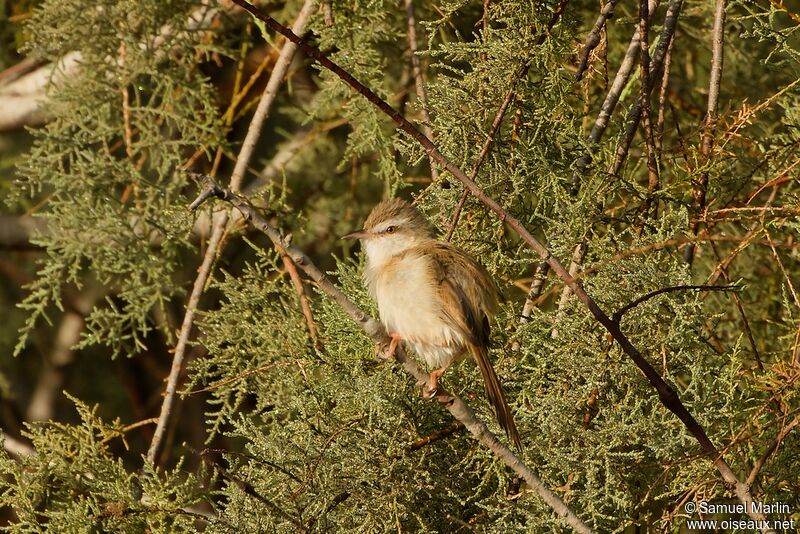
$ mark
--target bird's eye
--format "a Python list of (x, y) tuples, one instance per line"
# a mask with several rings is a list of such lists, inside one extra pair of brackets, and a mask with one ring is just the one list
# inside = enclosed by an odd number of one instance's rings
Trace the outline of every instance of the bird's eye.
[(390, 226), (386, 228), (385, 232), (389, 234), (391, 234), (395, 232), (396, 228), (395, 226)]

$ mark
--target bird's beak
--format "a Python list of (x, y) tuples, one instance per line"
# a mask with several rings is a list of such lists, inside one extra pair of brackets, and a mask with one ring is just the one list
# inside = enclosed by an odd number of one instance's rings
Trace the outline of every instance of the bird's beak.
[(363, 230), (357, 230), (349, 233), (341, 237), (342, 240), (349, 239), (364, 239), (369, 236), (369, 232)]

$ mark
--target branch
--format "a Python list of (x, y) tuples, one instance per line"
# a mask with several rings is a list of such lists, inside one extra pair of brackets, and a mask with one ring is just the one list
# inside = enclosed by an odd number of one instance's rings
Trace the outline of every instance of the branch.
[[(514, 77), (501, 105), (492, 123), (490, 130), (473, 167), (470, 177), (474, 182), (488, 152), (511, 102), (514, 98), (516, 85), (527, 73), (531, 65), (531, 60), (527, 60), (520, 68)], [(470, 190), (465, 187), (455, 209), (446, 235), (445, 240), (450, 241), (454, 232)], [(536, 46), (543, 44), (547, 36), (560, 18), (569, 0), (561, 0), (552, 14), (545, 33), (541, 34), (537, 41)]]
[(38, 248), (30, 240), (37, 234), (42, 234), (46, 233), (48, 228), (46, 219), (34, 217), (29, 215), (0, 215), (0, 249), (19, 249)]
[(601, 40), (600, 33), (605, 26), (607, 19), (613, 18), (615, 6), (619, 0), (610, 0), (602, 9), (591, 31), (587, 37), (582, 51), (575, 79), (576, 82), (581, 80), (588, 66), (588, 61), (590, 54), (597, 46)]
[[(280, 233), (249, 204), (237, 195), (228, 190), (222, 188), (209, 177), (195, 174), (191, 175), (204, 187), (200, 196), (215, 196), (224, 200), (238, 209), (247, 221), (269, 238), (280, 255), (286, 255), (314, 281), (322, 291), (335, 301), (373, 340), (382, 345), (389, 344), (389, 338), (383, 326), (359, 308), (318, 268), (304, 252), (288, 243)], [(536, 474), (517, 456), (495, 436), (466, 403), (440, 386), (433, 397), (473, 434), (482, 444), (488, 448), (516, 473), (524, 478), (530, 487), (562, 518), (577, 531), (584, 533), (592, 532), (559, 497), (546, 487)], [(422, 384), (429, 383), (430, 377), (399, 347), (395, 358), (405, 371)]]
[[(642, 27), (637, 25), (630, 42), (626, 53), (603, 103), (587, 140), (589, 147), (577, 161), (577, 168), (573, 174), (571, 194), (575, 196), (578, 192), (581, 180), (592, 160), (591, 148), (600, 141), (608, 125), (610, 117), (616, 107), (633, 70), (643, 39), (647, 48), (647, 36), (642, 34)], [(588, 249), (583, 241), (575, 246), (569, 269), (571, 273), (576, 273), (582, 264)], [(562, 310), (572, 293), (572, 289), (567, 285), (562, 291), (559, 303), (559, 310)], [(648, 0), (647, 7), (647, 17), (651, 17), (658, 6), (660, 0)], [(662, 42), (664, 36), (662, 31)], [(665, 29), (667, 24), (665, 19)]]
[(752, 486), (755, 482), (758, 475), (768, 459), (780, 445), (792, 430), (800, 424), (800, 420), (796, 416), (792, 421), (792, 422), (782, 428), (774, 440), (757, 461), (750, 473), (746, 481), (747, 486)]
[(659, 295), (670, 292), (674, 292), (686, 290), (721, 291), (732, 291), (737, 289), (737, 286), (732, 285), (726, 286), (704, 285), (679, 285), (677, 286), (672, 286), (652, 291), (636, 299), (614, 313), (611, 317), (612, 321), (619, 323), (623, 315), (637, 306)]
[(19, 458), (26, 456), (29, 456), (35, 453), (35, 449), (26, 443), (7, 434), (0, 429), (0, 438), (3, 442), (4, 449), (10, 454)]
[[(750, 517), (758, 521), (767, 521), (762, 513), (751, 511), (753, 500), (748, 487), (738, 479), (700, 425), (684, 406), (675, 390), (668, 385), (619, 328), (618, 324), (612, 321), (576, 280), (550, 252), (527, 229), (520, 221), (508, 213), (457, 166), (440, 153), (435, 145), (399, 113), (381, 98), (328, 58), (319, 50), (304, 41), (288, 29), (244, 0), (233, 0), (264, 22), (268, 26), (297, 44), (303, 51), (339, 77), (392, 119), (398, 127), (415, 140), (478, 199), (519, 235), (522, 240), (547, 263), (556, 275), (569, 285), (578, 298), (619, 344), (622, 349), (634, 362), (658, 393), (660, 401), (679, 418), (710, 458), (726, 482), (734, 486), (737, 496), (744, 505)], [(481, 426), (467, 427), (484, 443), (502, 446), (481, 422)], [(455, 415), (464, 416), (475, 413), (462, 402), (455, 402), (447, 407)], [(423, 381), (428, 376), (408, 359), (404, 358), (403, 367)], [(505, 447), (502, 458), (509, 464), (521, 468), (525, 466)], [(674, 4), (680, 5), (681, 0), (673, 0)]]
[(224, 226), (215, 226), (208, 242), (206, 253), (198, 270), (186, 308), (167, 381), (156, 428), (147, 453), (147, 461), (154, 464), (162, 442), (166, 434), (168, 422), (172, 414), (179, 376), (181, 372), (190, 334), (194, 323), (194, 318), (200, 298), (203, 292), (216, 256), (217, 249), (224, 233)]
[(214, 452), (207, 449), (200, 453), (202, 461), (212, 465), (214, 469), (227, 481), (234, 484), (237, 488), (245, 494), (256, 499), (263, 504), (278, 516), (292, 523), (297, 529), (297, 531), (303, 533), (307, 532), (301, 520), (297, 518), (256, 491), (252, 484), (231, 474), (217, 461), (209, 457), (209, 452)]
[[(199, 299), (203, 293), (228, 222), (227, 213), (215, 221), (206, 250), (189, 298), (175, 349), (171, 368), (168, 377), (157, 426), (147, 454), (147, 461), (154, 463), (165, 434), (175, 400), (178, 380), (182, 369)], [(287, 41), (282, 48), (250, 125), (235, 165), (231, 179), (231, 187), (234, 191), (239, 189), (264, 122), (269, 114), (269, 110), (277, 95), (277, 91), (285, 76), (297, 47)], [(314, 8), (314, 0), (306, 0), (293, 25), (293, 30), (301, 34)]]
[[(658, 188), (659, 180), (659, 172), (651, 118), (651, 105), (650, 96), (652, 89), (652, 83), (650, 75), (650, 55), (648, 46), (640, 46), (640, 69), (641, 91), (639, 100), (641, 103), (643, 119), (643, 131), (645, 140), (648, 175), (648, 193), (642, 208), (641, 229), (643, 229), (651, 207), (653, 195)], [(643, 41), (647, 43), (650, 25), (647, 4), (647, 0), (640, 0), (640, 33), (643, 37)]]
[(322, 348), (311, 308), (301, 279), (294, 263), (288, 255), (282, 254), (281, 256), (283, 264), (287, 271), (297, 294), (301, 309), (305, 319), (309, 335), (318, 349)]
[(545, 262), (540, 262), (537, 266), (536, 270), (534, 274), (534, 278), (524, 304), (520, 319), (520, 323), (526, 323), (529, 319), (533, 309), (534, 303), (541, 294), (544, 287), (544, 283), (549, 272), (549, 265)]
[(430, 434), (413, 441), (407, 448), (408, 451), (414, 451), (422, 448), (432, 443), (450, 436), (465, 429), (464, 425), (459, 421), (457, 421), (452, 424), (442, 429), (436, 431)]
[[(649, 72), (650, 79), (659, 79), (663, 68), (666, 55), (676, 28), (678, 18), (682, 5), (682, 0), (671, 0), (667, 10), (663, 27), (652, 60)], [(630, 110), (626, 118), (626, 130), (616, 149), (615, 161), (609, 172), (612, 176), (617, 176), (627, 157), (634, 136), (642, 117), (643, 105), (641, 94), (636, 103)]]
[[(639, 26), (634, 32), (621, 64), (603, 103), (587, 140), (589, 147), (577, 161), (577, 168), (572, 177), (572, 193), (577, 194), (582, 177), (592, 160), (591, 147), (600, 141), (608, 125), (609, 120), (619, 101), (623, 90), (627, 83), (634, 66), (635, 66), (641, 40)], [(648, 6), (648, 15), (652, 16), (658, 6), (659, 0), (650, 0)]]
[[(717, 111), (723, 61), (724, 30), (725, 16), (725, 0), (716, 0), (712, 38), (712, 54), (707, 109), (700, 152), (702, 159), (703, 169), (698, 180), (693, 182), (693, 193), (694, 201), (693, 210), (696, 220), (691, 227), (692, 234), (697, 235), (700, 223), (700, 215), (706, 204), (706, 193), (708, 184), (710, 155), (714, 140), (714, 133), (717, 121)], [(684, 251), (684, 259), (691, 266), (694, 260), (695, 246), (691, 243)]]
[[(56, 62), (45, 65), (0, 87), (0, 132), (18, 129), (24, 126), (37, 126), (44, 123), (47, 118), (44, 112), (47, 104), (47, 92), (50, 87), (57, 88), (77, 74), (81, 66), (82, 56), (80, 52), (74, 51), (66, 54)], [(210, 0), (204, 0), (201, 6), (190, 13), (186, 26), (186, 31), (195, 31), (200, 28), (206, 28), (218, 11), (209, 7)], [(141, 45), (156, 50), (158, 60), (170, 59), (164, 44), (168, 37), (176, 31), (173, 27), (165, 26), (153, 40), (153, 42)]]
[(77, 52), (72, 52), (67, 54), (57, 62), (43, 66), (3, 86), (0, 90), (0, 132), (15, 130), (25, 126), (37, 126), (45, 122), (45, 116), (43, 110), (43, 105), (46, 98), (46, 89), (51, 84), (57, 86), (76, 74), (80, 64), (81, 54)]
[[(407, 18), (407, 38), (409, 46), (410, 57), (417, 95), (420, 105), (423, 122), (423, 130), (426, 136), (434, 140), (428, 108), (427, 92), (419, 58), (417, 54), (417, 45), (416, 22), (414, 10), (414, 0), (404, 0)], [(432, 182), (436, 182), (439, 174), (433, 159), (429, 157)]]

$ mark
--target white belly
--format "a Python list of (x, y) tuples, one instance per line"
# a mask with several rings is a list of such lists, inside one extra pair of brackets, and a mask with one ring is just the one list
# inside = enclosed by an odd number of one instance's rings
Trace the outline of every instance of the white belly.
[(437, 286), (430, 278), (430, 271), (423, 256), (404, 256), (376, 270), (380, 275), (369, 276), (370, 288), (378, 304), (381, 320), (389, 332), (398, 334), (432, 367), (437, 368), (447, 365), (464, 351), (465, 343), (460, 333), (449, 325), (442, 311)]

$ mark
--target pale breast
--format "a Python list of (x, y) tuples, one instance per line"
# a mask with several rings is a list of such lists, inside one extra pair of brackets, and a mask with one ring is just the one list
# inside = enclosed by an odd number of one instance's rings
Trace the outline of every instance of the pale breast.
[(459, 332), (450, 326), (444, 318), (441, 308), (442, 304), (438, 294), (438, 283), (432, 279), (431, 270), (426, 257), (414, 254), (397, 255), (379, 268), (372, 270), (371, 290), (378, 304), (381, 320), (389, 332), (395, 332), (414, 347), (415, 351), (426, 360), (429, 365), (436, 367), (442, 367), (462, 351), (465, 344)]

